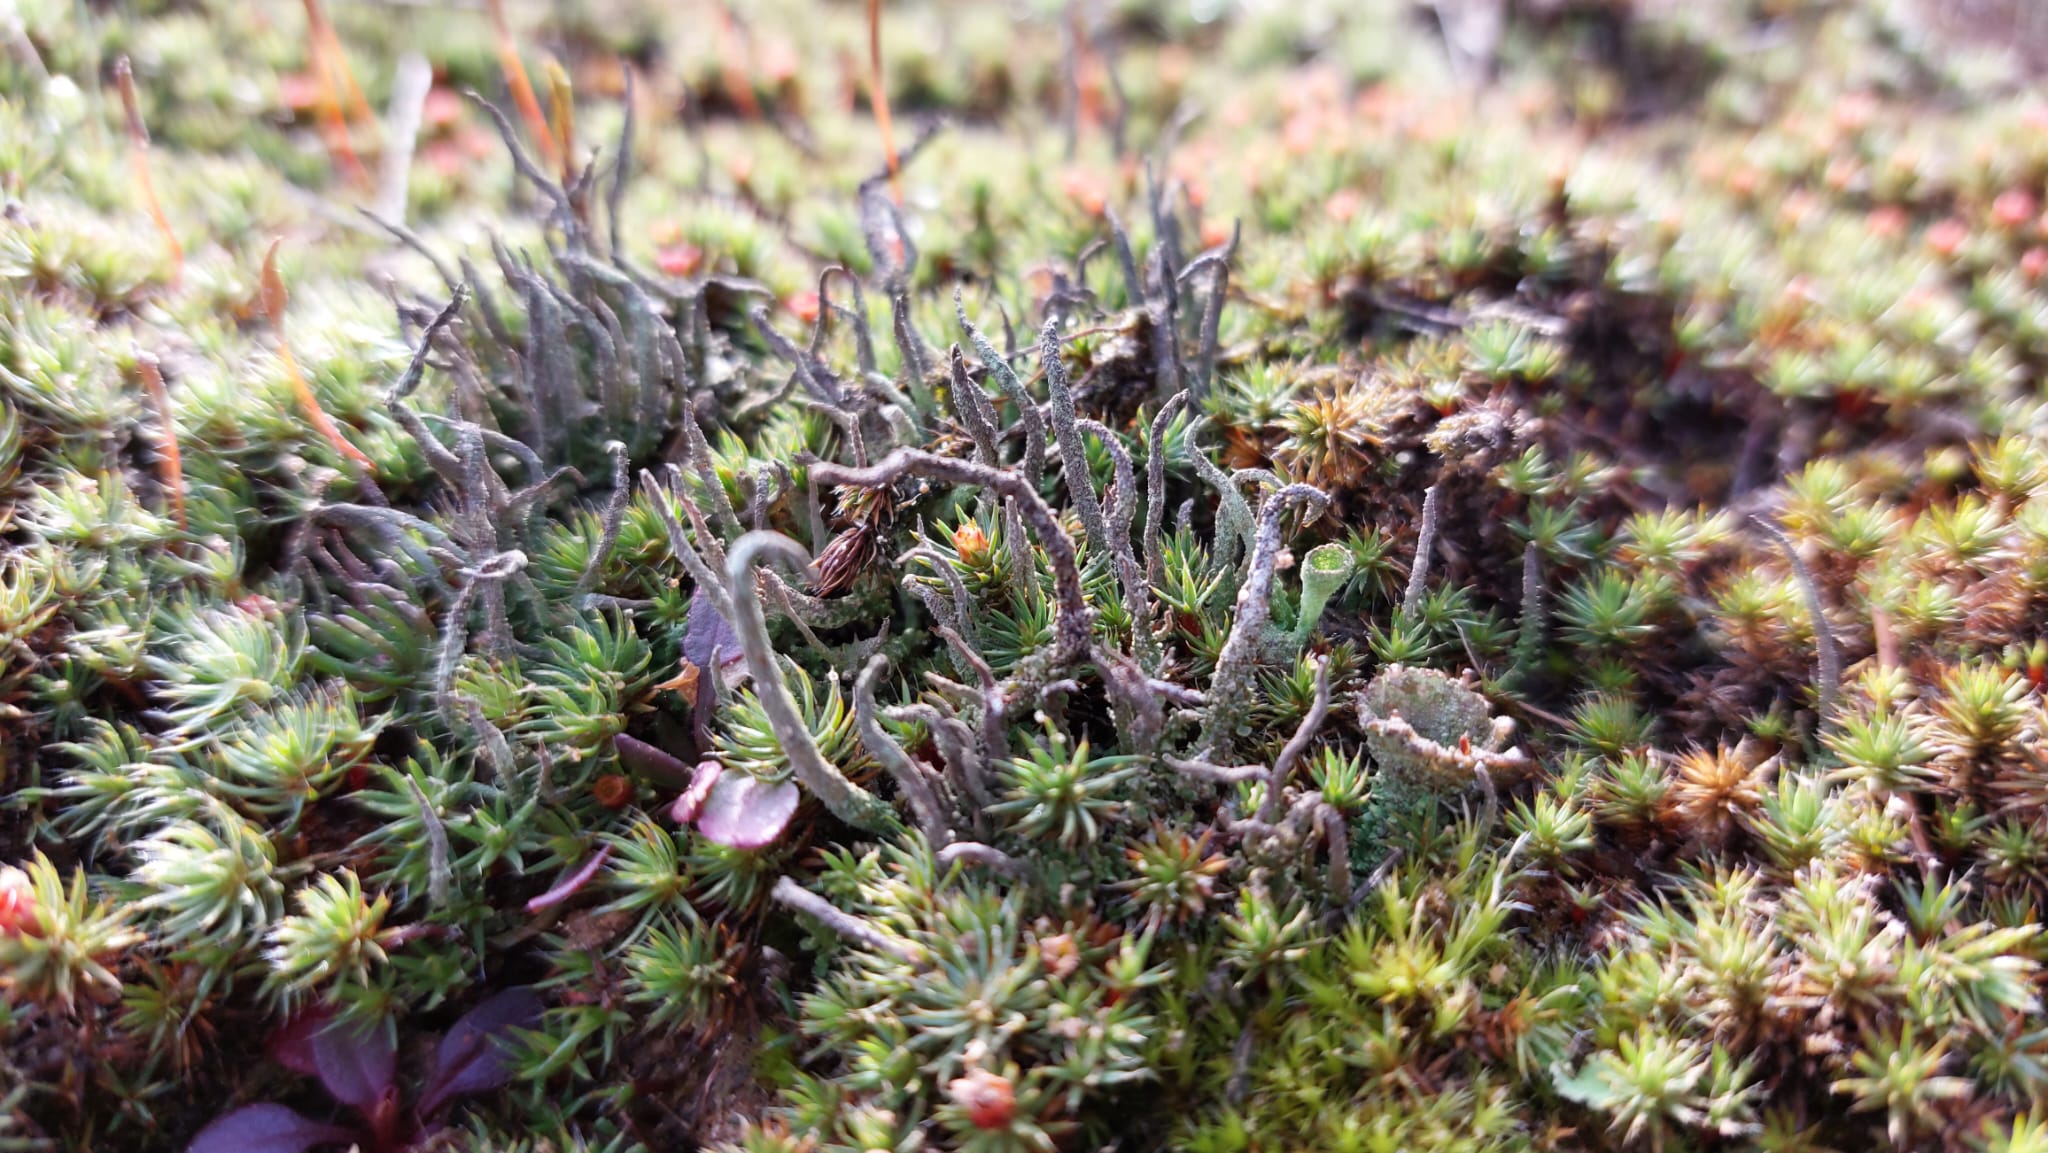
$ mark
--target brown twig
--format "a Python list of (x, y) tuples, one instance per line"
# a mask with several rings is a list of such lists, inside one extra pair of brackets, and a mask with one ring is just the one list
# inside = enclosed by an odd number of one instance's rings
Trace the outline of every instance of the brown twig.
[[(160, 482), (166, 493), (176, 525), (182, 531), (187, 528), (182, 460), (173, 410), (157, 358), (148, 353), (139, 351), (136, 357), (137, 371), (156, 411), (159, 427), (158, 463), (160, 472)], [(125, 74), (125, 59), (122, 70)]]
[(742, 63), (744, 48), (737, 30), (736, 21), (727, 5), (721, 2), (712, 4), (720, 44), (721, 80), (731, 101), (745, 120), (754, 121), (762, 120), (762, 112)]
[(316, 396), (293, 356), (284, 328), (284, 312), (288, 298), (285, 286), (276, 268), (276, 256), (283, 241), (275, 239), (266, 254), (261, 273), (261, 304), (277, 335), (278, 351), (289, 381), (307, 418), (341, 455), (368, 470), (374, 467), (371, 460), (342, 436), (338, 428), (321, 407)]
[(890, 180), (892, 197), (899, 205), (902, 201), (898, 156), (893, 143), (893, 134), (889, 103), (884, 82), (881, 40), (881, 0), (868, 0), (867, 10), (868, 14), (870, 58), (869, 91), (870, 102), (875, 114)]
[(341, 92), (347, 103), (347, 114), (350, 120), (374, 128), (376, 119), (362, 90), (356, 81), (347, 63), (342, 43), (332, 24), (326, 17), (317, 0), (304, 0), (310, 24), (329, 67), (338, 79)]
[(531, 85), (503, 8), (503, 0), (487, 0), (486, 5), (493, 28), (496, 52), (514, 101), (530, 135), (535, 139), (549, 168), (559, 172), (564, 162), (553, 134), (550, 130)]
[(544, 70), (548, 85), (557, 156), (559, 161), (561, 182), (566, 186), (574, 181), (574, 120), (573, 89), (569, 75), (557, 60), (549, 59)]
[(340, 51), (340, 44), (315, 0), (304, 0), (308, 23), (308, 57), (319, 86), (319, 99), (316, 111), (330, 156), (345, 173), (349, 182), (366, 187), (371, 178), (354, 149), (348, 124), (342, 109), (342, 95), (337, 91), (336, 76), (342, 77), (344, 85), (353, 92), (353, 102), (361, 102), (361, 117), (369, 118), (368, 109)]
[(176, 286), (181, 279), (184, 260), (184, 251), (162, 207), (155, 190), (148, 158), (150, 138), (140, 112), (129, 59), (124, 55), (115, 62), (115, 78), (125, 113), (131, 164), (134, 178), (144, 200), (146, 209), (169, 248), (173, 259), (172, 286)]

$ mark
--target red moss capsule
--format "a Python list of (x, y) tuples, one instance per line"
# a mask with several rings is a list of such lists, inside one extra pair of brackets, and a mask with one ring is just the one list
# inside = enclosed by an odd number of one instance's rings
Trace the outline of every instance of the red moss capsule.
[(606, 774), (598, 776), (591, 786), (592, 796), (605, 808), (616, 810), (623, 808), (633, 800), (634, 790), (630, 779), (622, 774)]
[(0, 866), (0, 938), (37, 933), (39, 929), (32, 883), (27, 873), (13, 866)]
[(977, 1068), (948, 1084), (948, 1092), (953, 1102), (962, 1108), (971, 1124), (982, 1130), (1000, 1130), (1010, 1127), (1016, 1112), (1013, 1085), (1005, 1077)]

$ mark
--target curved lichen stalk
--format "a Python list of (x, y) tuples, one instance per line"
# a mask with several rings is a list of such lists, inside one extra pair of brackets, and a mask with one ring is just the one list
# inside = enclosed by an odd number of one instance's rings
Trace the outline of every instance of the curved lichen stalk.
[(942, 848), (951, 842), (952, 834), (932, 782), (923, 769), (881, 725), (875, 698), (875, 684), (889, 668), (888, 658), (880, 653), (869, 660), (856, 680), (854, 688), (854, 705), (856, 724), (862, 743), (897, 782), (932, 844)]
[(1050, 411), (1062, 464), (1063, 479), (1092, 549), (1103, 552), (1109, 551), (1108, 530), (1098, 496), (1094, 491), (1084, 443), (1078, 425), (1074, 398), (1068, 383), (1060, 347), (1058, 321), (1047, 322), (1041, 334), (1041, 357), (1050, 397)]
[(754, 683), (756, 695), (774, 733), (799, 782), (842, 821), (869, 832), (888, 832), (897, 824), (893, 808), (848, 779), (822, 755), (789, 690), (771, 644), (754, 575), (756, 564), (779, 559), (808, 571), (811, 557), (793, 540), (773, 531), (755, 530), (736, 540), (728, 555), (726, 576), (734, 612), (731, 622)]
[(1085, 660), (1091, 647), (1092, 612), (1087, 607), (1074, 546), (1047, 505), (1018, 473), (913, 449), (898, 448), (870, 467), (856, 468), (822, 461), (810, 465), (811, 473), (821, 485), (874, 488), (895, 483), (910, 474), (945, 483), (983, 486), (1010, 500), (1036, 534), (1049, 559), (1055, 579), (1057, 660), (1067, 665)]
[(1318, 514), (1329, 504), (1327, 494), (1312, 486), (1300, 483), (1288, 485), (1269, 496), (1262, 507), (1246, 582), (1238, 592), (1235, 622), (1220, 655), (1209, 698), (1210, 706), (1200, 744), (1202, 758), (1213, 759), (1229, 745), (1235, 728), (1249, 711), (1256, 663), (1255, 654), (1269, 617), (1271, 594), (1280, 545), (1280, 516), (1289, 504), (1302, 500)]
[(968, 319), (960, 292), (956, 287), (955, 306), (957, 319), (988, 374), (994, 379), (1006, 398), (1018, 408), (1018, 422), (1025, 435), (1025, 450), (1022, 466), (1026, 478), (1035, 490), (1042, 479), (1046, 446), (1044, 425), (1037, 406), (1023, 383), (1004, 355), (998, 351), (984, 333)]

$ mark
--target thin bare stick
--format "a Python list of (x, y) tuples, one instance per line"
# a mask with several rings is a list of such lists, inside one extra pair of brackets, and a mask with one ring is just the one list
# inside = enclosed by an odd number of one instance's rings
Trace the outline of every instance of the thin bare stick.
[(1067, 664), (1085, 659), (1090, 649), (1092, 611), (1087, 607), (1073, 543), (1045, 503), (1017, 473), (912, 449), (898, 448), (869, 468), (853, 468), (828, 462), (813, 463), (810, 470), (820, 484), (874, 488), (895, 483), (910, 474), (946, 483), (980, 485), (1010, 499), (1036, 534), (1051, 563), (1055, 580), (1057, 615), (1058, 659)]
[[(348, 76), (345, 60), (334, 59), (339, 42), (327, 25), (316, 0), (304, 0), (308, 22), (308, 56), (320, 87), (316, 111), (330, 156), (343, 171), (350, 182), (360, 187), (368, 187), (371, 178), (354, 149), (335, 79), (336, 75)], [(350, 75), (346, 82), (352, 88), (354, 80)]]
[(1826, 616), (1818, 585), (1793, 543), (1777, 526), (1760, 517), (1754, 521), (1778, 546), (1802, 589), (1811, 619), (1817, 651), (1818, 701), (1822, 726), (1832, 718), (1839, 694), (1842, 672), (1841, 653), (1831, 625)]
[(564, 162), (554, 135), (544, 116), (523, 64), (518, 47), (504, 12), (503, 0), (485, 0), (492, 25), (496, 51), (510, 92), (530, 135), (540, 148), (549, 169), (560, 173)]
[(272, 243), (266, 254), (261, 272), (261, 302), (277, 338), (278, 352), (289, 382), (304, 413), (313, 426), (340, 454), (368, 471), (374, 468), (374, 462), (344, 438), (335, 424), (320, 406), (317, 398), (294, 358), (284, 329), (284, 312), (289, 297), (276, 267), (276, 257), (282, 242), (280, 237)]
[(1416, 553), (1401, 607), (1402, 615), (1412, 618), (1418, 611), (1425, 593), (1438, 524), (1438, 485), (1432, 485), (1426, 491), (1423, 505)]
[(1246, 580), (1239, 590), (1234, 623), (1219, 656), (1209, 695), (1209, 712), (1200, 745), (1204, 757), (1214, 758), (1228, 748), (1234, 738), (1236, 726), (1249, 709), (1256, 663), (1255, 653), (1270, 615), (1270, 599), (1280, 545), (1280, 517), (1291, 502), (1304, 501), (1316, 516), (1330, 503), (1325, 492), (1305, 484), (1291, 484), (1270, 495), (1262, 506)]
[(795, 703), (769, 640), (754, 570), (758, 561), (780, 560), (809, 571), (811, 559), (794, 541), (773, 531), (756, 530), (741, 537), (728, 554), (726, 580), (735, 614), (730, 622), (752, 677), (759, 702), (798, 780), (836, 816), (854, 827), (874, 832), (886, 831), (896, 823), (892, 807), (852, 781), (824, 757)]
[(371, 219), (393, 222), (402, 227), (408, 207), (410, 173), (427, 98), (432, 86), (432, 67), (425, 57), (417, 53), (405, 53), (397, 61), (387, 113), (388, 146), (381, 157), (376, 206)]
[(923, 951), (914, 945), (888, 936), (864, 919), (843, 912), (823, 898), (804, 889), (792, 878), (783, 875), (771, 889), (771, 897), (786, 908), (817, 920), (842, 937), (862, 947), (894, 956), (906, 962), (917, 963), (923, 958)]
[(1062, 461), (1062, 477), (1084, 528), (1090, 547), (1098, 552), (1107, 553), (1110, 547), (1107, 527), (1098, 497), (1093, 488), (1084, 444), (1078, 427), (1075, 403), (1068, 381), (1061, 353), (1057, 319), (1047, 321), (1041, 335), (1041, 357), (1050, 396), (1050, 412)]
[(159, 427), (158, 458), (160, 481), (170, 503), (175, 522), (181, 531), (187, 528), (184, 484), (180, 450), (173, 410), (157, 358), (150, 354), (138, 351), (136, 358), (137, 369), (157, 415)]
[(545, 63), (544, 70), (548, 85), (557, 157), (559, 158), (561, 182), (566, 186), (574, 181), (574, 116), (573, 89), (569, 75), (559, 62), (551, 58)]
[(1282, 794), (1295, 766), (1306, 751), (1328, 714), (1330, 701), (1329, 662), (1327, 658), (1316, 658), (1315, 695), (1313, 705), (1273, 765), (1257, 817), (1262, 822), (1271, 823), (1279, 820)]
[(946, 846), (937, 853), (937, 860), (940, 865), (948, 868), (961, 863), (976, 865), (1005, 876), (1015, 877), (1023, 875), (1026, 866), (1014, 858), (986, 844), (969, 841), (957, 841)]
[(878, 653), (870, 660), (856, 679), (854, 697), (856, 725), (862, 744), (895, 780), (917, 816), (926, 836), (935, 845), (944, 846), (951, 842), (952, 834), (932, 783), (925, 771), (882, 726), (875, 698), (876, 684), (889, 667), (888, 657)]
[(174, 263), (170, 284), (175, 288), (182, 278), (184, 251), (162, 207), (154, 186), (148, 155), (151, 140), (139, 109), (129, 58), (123, 54), (115, 63), (115, 79), (125, 113), (132, 175), (144, 201), (146, 210), (169, 248)]
[(374, 127), (375, 119), (367, 100), (347, 63), (343, 46), (338, 34), (320, 6), (319, 0), (305, 0), (309, 21), (320, 41), (321, 48), (347, 106), (347, 115), (355, 122)]
[(415, 801), (429, 845), (429, 902), (431, 909), (445, 909), (448, 903), (453, 875), (450, 860), (450, 845), (445, 825), (416, 780), (409, 775), (404, 778)]
[(1147, 506), (1143, 540), (1144, 556), (1149, 581), (1155, 586), (1164, 585), (1164, 558), (1160, 540), (1164, 521), (1166, 497), (1166, 455), (1163, 442), (1172, 420), (1187, 404), (1190, 395), (1184, 389), (1169, 399), (1155, 416), (1151, 424), (1147, 450)]
[(721, 79), (729, 98), (745, 120), (758, 122), (763, 115), (744, 66), (745, 48), (738, 33), (737, 22), (727, 4), (721, 2), (712, 4), (720, 45)]
[(1348, 827), (1344, 814), (1332, 804), (1318, 804), (1317, 815), (1330, 857), (1327, 875), (1328, 888), (1332, 904), (1340, 909), (1350, 903), (1352, 889)]
[(881, 0), (868, 0), (867, 11), (868, 16), (870, 59), (869, 88), (870, 102), (875, 114), (890, 181), (892, 197), (899, 205), (903, 200), (900, 180), (898, 156), (893, 141), (893, 133), (888, 99), (884, 83), (881, 41)]

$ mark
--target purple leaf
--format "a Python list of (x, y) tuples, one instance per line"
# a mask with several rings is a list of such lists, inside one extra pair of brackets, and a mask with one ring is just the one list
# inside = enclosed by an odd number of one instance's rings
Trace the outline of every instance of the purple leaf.
[(186, 1153), (302, 1153), (319, 1146), (353, 1143), (357, 1137), (351, 1130), (328, 1124), (317, 1123), (282, 1105), (264, 1103), (245, 1106), (219, 1116), (197, 1134), (187, 1148)]
[(741, 849), (758, 849), (773, 843), (785, 829), (796, 809), (800, 796), (798, 788), (792, 780), (769, 784), (745, 772), (726, 772), (720, 774), (697, 816), (696, 824), (700, 833), (714, 842)]
[(622, 733), (613, 739), (621, 761), (629, 770), (671, 787), (680, 787), (687, 783), (690, 777), (689, 767), (679, 759), (652, 745)]
[(716, 760), (708, 759), (699, 762), (695, 769), (687, 790), (674, 801), (671, 808), (671, 818), (679, 825), (689, 825), (697, 820), (712, 789), (722, 774), (722, 764)]
[(544, 893), (529, 900), (526, 906), (528, 913), (537, 913), (565, 901), (583, 888), (597, 875), (611, 855), (611, 845), (604, 845), (587, 860)]
[(335, 1021), (313, 1035), (311, 1045), (318, 1075), (322, 1083), (336, 1100), (369, 1114), (392, 1088), (396, 1053), (395, 1043), (385, 1029), (360, 1030), (345, 1022)]
[(536, 1027), (545, 1006), (536, 991), (524, 986), (507, 989), (479, 1004), (455, 1023), (441, 1042), (436, 1056), (436, 1068), (418, 1105), (422, 1115), (431, 1115), (454, 1096), (493, 1090), (509, 1082), (511, 1075), (500, 1042), (510, 1029)]
[(317, 1076), (319, 1071), (313, 1043), (315, 1037), (333, 1021), (334, 1011), (325, 1007), (314, 1007), (302, 1011), (273, 1033), (268, 1044), (271, 1057), (287, 1068), (304, 1076)]
[(693, 594), (682, 647), (683, 657), (704, 670), (711, 671), (740, 660), (743, 656), (735, 632), (703, 590), (699, 589)]

